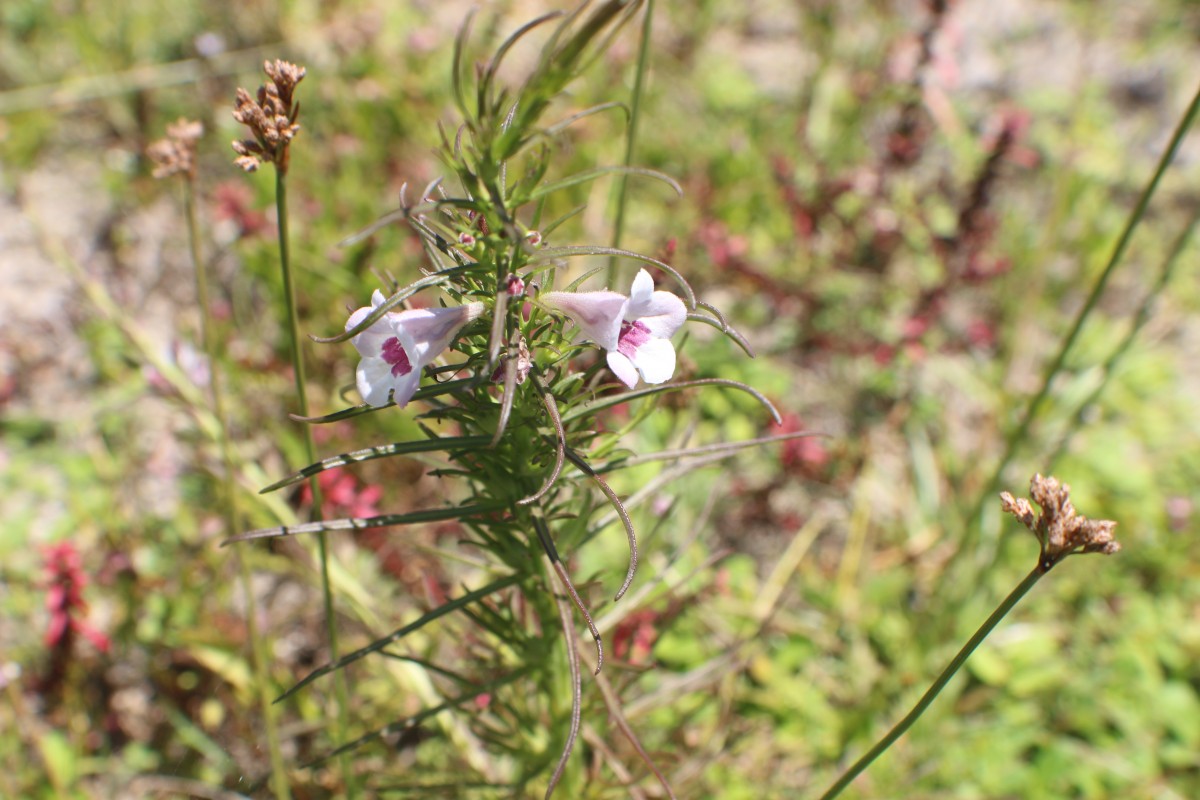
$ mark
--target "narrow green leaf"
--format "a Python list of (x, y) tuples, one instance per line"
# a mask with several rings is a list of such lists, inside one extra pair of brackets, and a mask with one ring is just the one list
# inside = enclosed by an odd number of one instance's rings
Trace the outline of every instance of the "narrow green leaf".
[(554, 220), (550, 223), (543, 227), (540, 231), (544, 239), (549, 236), (552, 232), (564, 223), (586, 210), (587, 206), (584, 204), (576, 207), (570, 211)]
[(318, 521), (290, 526), (280, 526), (255, 530), (226, 539), (221, 546), (243, 541), (290, 536), (308, 533), (371, 529), (372, 528), (440, 521), (502, 510), (505, 506), (499, 503), (475, 504), (417, 511), (403, 514), (377, 515), (379, 516)]
[(441, 437), (425, 440), (395, 443), (364, 449), (327, 458), (315, 464), (308, 466), (288, 477), (261, 489), (259, 493), (264, 494), (292, 485), (327, 470), (353, 463), (357, 463), (385, 457), (406, 455), (417, 453), (469, 449), (486, 445), (491, 440), (484, 436), (468, 436), (466, 437)]
[[(526, 34), (546, 22), (564, 15), (563, 11), (553, 11), (534, 19), (520, 27), (505, 40), (496, 51), (481, 81), (481, 94), (486, 96), (498, 69), (504, 58), (512, 47)], [(480, 108), (478, 113), (482, 116), (486, 109)]]
[(370, 654), (378, 652), (431, 622), (456, 610), (517, 583), (525, 577), (525, 573), (512, 573), (446, 603), (430, 611), (408, 624), (366, 646), (344, 656), (315, 670), (281, 695), (275, 702), (280, 702), (321, 677), (344, 667)]
[(682, 187), (669, 175), (652, 169), (629, 166), (616, 165), (593, 169), (570, 176), (561, 180), (545, 184), (532, 192), (529, 199), (534, 200), (565, 188), (589, 182), (609, 174), (640, 175), (658, 179), (670, 186), (680, 198), (683, 194)]
[(489, 692), (514, 682), (532, 671), (532, 665), (527, 665), (495, 680), (480, 684), (473, 688), (430, 708), (358, 738), (339, 747), (322, 757), (306, 764), (305, 766), (314, 766), (368, 743), (392, 735), (397, 735), (418, 725), (426, 719), (476, 698), (479, 694)]
[(687, 303), (689, 309), (694, 310), (697, 306), (695, 294), (690, 285), (677, 270), (662, 261), (646, 255), (618, 248), (599, 246), (565, 246), (552, 248), (544, 248), (530, 263), (538, 263), (564, 257), (594, 255), (606, 255), (624, 257), (653, 265), (673, 276), (684, 292)]
[(782, 424), (782, 419), (777, 409), (764, 395), (746, 384), (728, 379), (711, 378), (652, 386), (607, 396), (584, 402), (563, 417), (564, 424), (600, 410), (645, 397), (667, 392), (679, 391), (684, 389), (707, 386), (721, 386), (737, 389), (748, 393), (767, 409), (777, 424)]
[(733, 442), (725, 442), (686, 448), (660, 451), (643, 455), (618, 457), (593, 468), (598, 473), (606, 473), (639, 465), (659, 461), (690, 458), (720, 454), (731, 456), (743, 450), (794, 439), (814, 437), (824, 437), (828, 434), (801, 431)]
[(449, 282), (451, 278), (464, 274), (479, 267), (473, 263), (454, 267), (429, 275), (414, 282), (392, 295), (358, 324), (342, 333), (328, 337), (318, 337), (311, 334), (309, 338), (318, 343), (326, 344), (343, 342), (370, 328), (377, 321), (405, 300), (423, 289)]
[(627, 121), (630, 116), (630, 109), (623, 103), (615, 100), (595, 105), (573, 114), (546, 128), (542, 133), (547, 136), (553, 136), (564, 130), (577, 121), (600, 112), (613, 108), (619, 108), (625, 111)]
[[(314, 424), (326, 424), (340, 421), (361, 415), (384, 410), (395, 406), (394, 401), (382, 406), (372, 406), (365, 403), (322, 416), (305, 416), (289, 414), (290, 418), (296, 421)], [(427, 385), (417, 390), (411, 400), (422, 400), (454, 392), (465, 388), (474, 383), (474, 378), (466, 378)]]
[[(727, 336), (744, 351), (749, 358), (754, 358), (755, 354), (746, 339), (735, 329), (730, 326), (721, 318), (710, 317), (704, 314), (696, 313), (688, 313), (687, 320), (701, 322), (716, 328)], [(714, 311), (708, 304), (698, 303), (698, 305)]]

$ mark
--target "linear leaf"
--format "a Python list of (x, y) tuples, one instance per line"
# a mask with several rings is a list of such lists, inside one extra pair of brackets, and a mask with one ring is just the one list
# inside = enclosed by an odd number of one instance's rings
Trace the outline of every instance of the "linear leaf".
[[(340, 421), (360, 415), (384, 410), (396, 406), (394, 402), (390, 401), (384, 406), (373, 406), (364, 403), (322, 416), (304, 416), (289, 414), (290, 418), (296, 421), (314, 424), (326, 424)], [(410, 401), (427, 399), (456, 391), (465, 388), (475, 381), (471, 378), (461, 379), (426, 385), (416, 391)]]
[(431, 439), (396, 443), (363, 449), (331, 457), (306, 467), (290, 476), (260, 490), (259, 494), (265, 494), (302, 481), (321, 472), (348, 464), (362, 462), (380, 458), (417, 453), (468, 449), (485, 445), (491, 440), (487, 436), (467, 436), (465, 437), (442, 437)]
[(597, 411), (637, 399), (663, 393), (704, 386), (721, 386), (738, 389), (751, 395), (767, 409), (777, 424), (782, 424), (782, 419), (777, 409), (764, 395), (746, 384), (728, 379), (708, 378), (669, 384), (658, 385), (607, 396), (584, 402), (563, 417), (564, 424)]
[(592, 181), (605, 175), (612, 174), (641, 175), (658, 179), (670, 186), (681, 198), (683, 194), (682, 188), (673, 178), (666, 174), (652, 169), (630, 166), (614, 165), (594, 169), (579, 173), (557, 181), (545, 184), (532, 192), (529, 199), (532, 201), (562, 189)]
[(733, 442), (725, 442), (694, 447), (660, 451), (636, 456), (623, 456), (613, 459), (594, 468), (597, 473), (610, 472), (646, 463), (658, 461), (696, 457), (718, 454), (733, 455), (742, 450), (798, 438), (823, 437), (828, 434), (805, 431), (800, 431)]
[(306, 766), (316, 765), (373, 741), (408, 730), (418, 725), (423, 721), (444, 711), (474, 699), (482, 693), (488, 692), (513, 682), (530, 673), (533, 668), (531, 664), (492, 681), (486, 682), (430, 708), (358, 738), (339, 747), (322, 757), (306, 764)]
[(368, 329), (396, 306), (422, 289), (448, 282), (454, 277), (480, 268), (478, 264), (472, 263), (446, 269), (417, 280), (392, 295), (358, 324), (339, 334), (328, 337), (319, 337), (310, 334), (309, 338), (318, 343), (326, 344), (343, 342)]
[(529, 263), (538, 263), (552, 260), (563, 257), (591, 255), (606, 255), (624, 257), (654, 265), (673, 276), (685, 293), (688, 308), (694, 310), (697, 306), (695, 294), (690, 285), (677, 270), (660, 260), (639, 253), (618, 248), (599, 246), (562, 246), (564, 247), (545, 248)]
[(317, 679), (346, 666), (370, 654), (378, 652), (431, 622), (478, 600), (517, 583), (525, 577), (525, 573), (513, 573), (502, 577), (476, 590), (469, 592), (430, 611), (394, 632), (315, 670), (274, 700), (277, 704)]
[(493, 512), (506, 508), (502, 503), (481, 503), (476, 504), (424, 510), (399, 514), (320, 521), (289, 526), (279, 526), (255, 530), (226, 539), (221, 546), (244, 541), (289, 536), (324, 531), (329, 532), (349, 530), (361, 530), (382, 527), (440, 521)]

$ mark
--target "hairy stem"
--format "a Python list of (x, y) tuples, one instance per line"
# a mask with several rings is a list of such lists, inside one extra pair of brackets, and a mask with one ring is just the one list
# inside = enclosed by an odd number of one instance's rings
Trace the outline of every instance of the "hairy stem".
[(960, 669), (971, 655), (997, 625), (1040, 579), (1045, 573), (1040, 563), (1009, 594), (961, 649), (907, 715), (899, 722), (865, 754), (861, 757), (821, 796), (819, 800), (830, 800), (840, 794), (860, 774), (908, 730), (914, 724)]

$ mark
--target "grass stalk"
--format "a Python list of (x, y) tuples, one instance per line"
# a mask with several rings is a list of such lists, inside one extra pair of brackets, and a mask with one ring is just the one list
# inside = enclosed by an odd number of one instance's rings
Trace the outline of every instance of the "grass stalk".
[(1173, 277), (1176, 267), (1194, 232), (1200, 217), (1194, 216), (1172, 243), (1156, 282), (1140, 304), (1129, 331), (1103, 364), (1101, 380), (1085, 400), (1079, 405), (1065, 431), (1046, 463), (1045, 468), (1047, 474), (1052, 474), (1057, 461), (1066, 451), (1073, 434), (1081, 428), (1088, 409), (1094, 405), (1107, 387), (1119, 363), (1128, 352), (1142, 329), (1149, 320), (1155, 302), (1163, 293)]
[(983, 641), (1009, 612), (1036, 584), (1046, 572), (1039, 563), (1007, 596), (955, 656), (907, 715), (848, 769), (820, 796), (820, 800), (831, 800), (839, 795), (860, 774), (894, 743), (915, 723)]
[[(235, 477), (236, 468), (225, 410), (218, 357), (218, 346), (212, 311), (206, 268), (201, 256), (199, 230), (194, 181), (189, 175), (184, 177), (184, 201), (189, 249), (195, 276), (198, 303), (201, 314), (201, 341), (209, 366), (210, 407), (219, 427), (217, 439), (223, 466), (221, 482), (224, 499), (222, 506), (226, 529), (233, 533), (243, 528)], [(270, 761), (274, 796), (283, 800), (290, 800), (290, 788), (280, 745), (276, 710), (272, 702), (273, 693), (268, 672), (267, 641), (259, 630), (256, 603), (248, 560), (238, 548), (235, 555), (246, 604), (247, 634), (250, 639), (254, 674)]]
[[(295, 386), (300, 416), (309, 416), (304, 362), (300, 339), (295, 287), (290, 262), (286, 171), (278, 166), (275, 171), (278, 241)], [(316, 537), (326, 628), (331, 661), (336, 661), (340, 656), (330, 574), (327, 535), (321, 530)], [(335, 746), (339, 747), (347, 741), (348, 719), (348, 691), (343, 672), (339, 671), (334, 675), (336, 711)], [(338, 758), (347, 796), (352, 799), (358, 795), (349, 758), (344, 752)], [(311, 521), (318, 521), (322, 518), (323, 499), (317, 477), (313, 476), (309, 481), (312, 503)], [(316, 462), (316, 450), (310, 426), (304, 425), (302, 429), (307, 463)]]
[[(1038, 390), (1028, 403), (1018, 423), (1010, 429), (1005, 439), (1003, 451), (990, 476), (979, 492), (966, 518), (966, 532), (955, 557), (968, 550), (981, 530), (980, 517), (984, 507), (995, 495), (1004, 473), (1021, 443), (1029, 437), (1031, 425), (1048, 396), (1054, 380), (1062, 370), (1067, 356), (1106, 288), (1111, 277), (1121, 263), (1134, 233), (1139, 226), (1164, 174), (1174, 158), (1186, 134), (1200, 112), (1200, 89), (1198, 89), (1180, 120), (1154, 172), (1130, 214), (1105, 267), (1097, 279), (1054, 358), (1047, 367)], [(983, 553), (980, 558), (981, 563), (990, 563), (995, 553)]]
[[(647, 0), (641, 33), (635, 79), (631, 100), (629, 121), (627, 127), (624, 166), (631, 167), (633, 162), (641, 104), (647, 69), (654, 9), (654, 0)], [(629, 173), (623, 172), (618, 179), (617, 188), (617, 199), (613, 227), (612, 248), (619, 248), (622, 240), (627, 200), (627, 188)], [(611, 255), (608, 264), (608, 281), (610, 285), (616, 283), (617, 255)]]

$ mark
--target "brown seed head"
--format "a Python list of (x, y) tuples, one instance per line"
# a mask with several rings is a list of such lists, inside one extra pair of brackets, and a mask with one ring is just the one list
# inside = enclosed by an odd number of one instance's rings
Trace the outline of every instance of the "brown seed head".
[(299, 65), (276, 59), (278, 60), (264, 62), (264, 71), (271, 80), (284, 107), (290, 112), (293, 102), (293, 95), (295, 87), (306, 76), (306, 69)]
[(254, 138), (234, 143), (233, 147), (239, 157), (234, 162), (246, 171), (254, 171), (262, 161), (270, 161), (281, 171), (285, 171), (288, 163), (288, 147), (300, 129), (296, 121), (300, 108), (294, 101), (294, 89), (307, 72), (304, 68), (281, 60), (264, 62), (264, 69), (270, 81), (259, 88), (255, 97), (242, 87), (237, 89), (233, 114), (235, 119), (249, 128)]
[(146, 153), (155, 166), (152, 174), (156, 178), (163, 178), (178, 174), (194, 177), (196, 170), (196, 154), (197, 144), (203, 133), (202, 123), (181, 118), (167, 126), (167, 134), (165, 138), (154, 142), (147, 148)]
[(1019, 520), (1037, 536), (1041, 545), (1040, 563), (1044, 572), (1066, 556), (1078, 553), (1093, 553), (1112, 554), (1120, 551), (1120, 544), (1112, 537), (1116, 522), (1108, 520), (1091, 520), (1076, 513), (1069, 496), (1069, 486), (1053, 478), (1035, 474), (1030, 485), (1030, 497), (1041, 509), (1041, 513), (1035, 517), (1031, 504), (1026, 499), (1017, 499), (1007, 492), (1001, 492), (1002, 509)]

